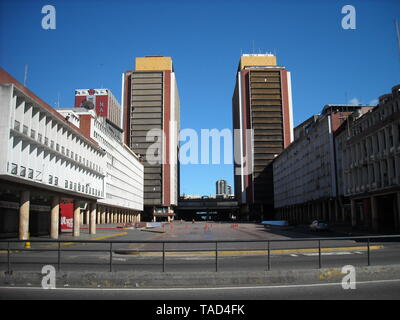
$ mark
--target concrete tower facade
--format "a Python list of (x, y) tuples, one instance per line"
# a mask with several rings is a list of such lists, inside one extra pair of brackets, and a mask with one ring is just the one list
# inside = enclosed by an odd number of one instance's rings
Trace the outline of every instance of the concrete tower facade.
[(235, 189), (235, 194), (241, 207), (242, 216), (256, 218), (273, 216), (273, 202), (274, 198), (273, 187), (272, 161), (282, 150), (290, 144), (293, 139), (293, 127), (291, 81), (290, 73), (283, 67), (277, 65), (275, 56), (271, 54), (245, 54), (241, 56), (236, 77), (236, 83), (232, 100), (233, 124), (235, 131), (235, 143), (234, 147), (235, 159), (234, 173)]
[(136, 58), (135, 70), (126, 72), (123, 76), (123, 96), (125, 143), (133, 150), (140, 155), (144, 164), (144, 198), (145, 212), (155, 220), (158, 217), (167, 217), (169, 221), (174, 215), (174, 207), (178, 204), (179, 186), (179, 167), (178, 158), (179, 148), (178, 137), (180, 125), (180, 104), (177, 83), (171, 57), (151, 56)]

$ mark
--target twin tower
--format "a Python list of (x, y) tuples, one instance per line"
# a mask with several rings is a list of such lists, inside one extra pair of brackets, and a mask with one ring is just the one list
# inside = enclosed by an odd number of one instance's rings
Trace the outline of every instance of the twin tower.
[[(268, 216), (273, 210), (273, 188), (272, 161), (293, 139), (293, 122), (290, 72), (276, 63), (276, 57), (270, 54), (244, 54), (240, 59), (232, 102), (233, 110), (233, 129), (235, 129), (235, 161), (234, 172), (235, 194), (241, 207), (242, 214), (251, 217), (252, 214)], [(174, 216), (174, 207), (178, 205), (179, 189), (179, 163), (178, 159), (180, 120), (180, 102), (175, 74), (171, 57), (157, 56), (136, 58), (135, 70), (125, 72), (123, 76), (123, 126), (125, 134), (125, 143), (142, 157), (144, 165), (144, 202), (147, 213), (154, 216)], [(147, 139), (149, 132), (155, 132), (153, 142)], [(154, 158), (160, 159), (156, 164)], [(157, 131), (163, 133), (157, 136)]]

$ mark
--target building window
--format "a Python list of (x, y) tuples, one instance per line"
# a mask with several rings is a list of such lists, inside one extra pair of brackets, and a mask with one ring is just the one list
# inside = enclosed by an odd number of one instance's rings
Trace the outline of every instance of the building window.
[(57, 186), (58, 186), (58, 177), (55, 177), (54, 180), (54, 185)]
[(15, 174), (16, 175), (18, 171), (18, 165), (13, 163), (12, 163), (11, 168), (11, 174)]
[(48, 182), (49, 184), (53, 184), (53, 176), (51, 175), (49, 175), (49, 179)]
[(54, 149), (54, 142), (52, 139), (50, 143), (50, 148)]
[(73, 185), (72, 180), (71, 182), (70, 180), (69, 187), (72, 191)]
[(28, 126), (24, 125), (23, 128), (23, 134), (28, 135)]
[(33, 169), (29, 169), (28, 172), (28, 177), (29, 179), (33, 179), (34, 170)]
[(68, 188), (68, 180), (65, 180), (65, 188)]
[(56, 147), (56, 151), (59, 152), (60, 150), (60, 146), (57, 142)]
[(34, 139), (35, 139), (36, 135), (36, 131), (32, 129), (31, 130), (31, 138)]
[(20, 176), (25, 177), (26, 173), (26, 167), (22, 166), (21, 165), (20, 172)]
[(38, 181), (42, 181), (42, 172), (37, 170), (36, 173), (36, 180)]
[(44, 143), (47, 147), (49, 143), (49, 139), (46, 137), (45, 136)]

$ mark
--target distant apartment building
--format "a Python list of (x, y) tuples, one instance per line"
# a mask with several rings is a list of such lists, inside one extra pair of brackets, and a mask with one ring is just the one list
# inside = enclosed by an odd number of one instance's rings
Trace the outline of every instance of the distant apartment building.
[(220, 180), (216, 181), (216, 195), (223, 195), (227, 194), (227, 187), (228, 185), (226, 180)]
[(75, 89), (75, 107), (78, 108), (83, 107), (87, 108), (91, 106), (93, 107), (93, 109), (98, 116), (103, 117), (113, 124), (116, 128), (113, 130), (118, 130), (122, 136), (122, 107), (118, 101), (109, 89)]
[(123, 78), (124, 116), (125, 143), (142, 157), (144, 165), (144, 204), (146, 214), (154, 220), (158, 217), (174, 218), (174, 207), (178, 205), (179, 187), (179, 167), (178, 163), (179, 143), (178, 139), (180, 124), (180, 104), (177, 83), (171, 57), (151, 56), (136, 58), (135, 70), (126, 72)]
[(226, 180), (217, 180), (216, 183), (216, 197), (223, 198), (225, 198), (231, 195), (232, 193), (232, 187), (229, 185), (228, 184)]
[(295, 140), (279, 155), (275, 159), (273, 163), (274, 197), (275, 211), (278, 219), (283, 219), (295, 224), (302, 223), (308, 223), (314, 219), (320, 219), (332, 221), (340, 221), (344, 219), (340, 185), (337, 180), (337, 168), (335, 150), (334, 134), (350, 115), (354, 113), (362, 114), (372, 109), (372, 107), (366, 106), (340, 105), (326, 105), (320, 115), (314, 115), (296, 127), (294, 131)]
[(257, 219), (261, 217), (272, 217), (274, 200), (273, 173), (272, 161), (278, 155), (293, 141), (293, 123), (292, 108), (291, 75), (283, 66), (278, 66), (274, 54), (243, 54), (240, 59), (236, 77), (236, 83), (232, 100), (233, 111), (233, 127), (235, 131), (234, 156), (235, 154), (234, 177), (235, 194), (241, 209), (242, 218)]
[(231, 185), (227, 185), (227, 195), (230, 196), (233, 194), (232, 191), (232, 186)]
[(351, 223), (353, 227), (364, 228), (379, 232), (400, 232), (400, 84), (392, 88), (391, 93), (379, 97), (379, 104), (370, 112), (350, 118), (337, 133), (335, 137), (338, 157), (338, 178), (341, 182), (344, 196), (350, 200)]

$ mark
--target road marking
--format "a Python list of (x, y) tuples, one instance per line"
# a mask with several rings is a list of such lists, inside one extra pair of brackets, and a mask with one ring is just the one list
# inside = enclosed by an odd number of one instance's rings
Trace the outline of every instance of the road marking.
[[(351, 252), (321, 252), (321, 255), (350, 255), (354, 253)], [(305, 256), (317, 256), (320, 254), (318, 253), (305, 253), (301, 255)]]
[[(205, 287), (173, 288), (73, 288), (69, 287), (67, 288), (63, 287), (52, 289), (51, 290), (78, 291), (192, 291), (196, 290), (200, 291), (211, 290), (238, 290), (261, 289), (269, 289), (292, 288), (312, 287), (327, 286), (342, 286), (342, 283), (315, 283), (313, 284), (282, 285), (261, 286), (225, 287)], [(400, 282), (400, 279), (392, 279), (388, 280), (381, 280), (361, 281), (357, 281), (357, 285), (362, 284), (368, 284), (387, 283)], [(41, 287), (0, 287), (0, 289), (36, 290), (48, 290), (50, 289), (44, 289)]]
[[(166, 256), (171, 256), (175, 257), (184, 256), (191, 256), (195, 255), (200, 256), (215, 256), (215, 250), (211, 249), (210, 250), (192, 251), (181, 252), (171, 249), (166, 251)], [(308, 248), (304, 249), (276, 249), (270, 250), (271, 254), (276, 254), (280, 255), (287, 254), (303, 254), (318, 255), (318, 248)], [(221, 256), (236, 255), (264, 255), (268, 254), (268, 250), (219, 250), (217, 254)], [(326, 253), (345, 252), (357, 250), (367, 250), (367, 246), (358, 246), (354, 247), (341, 247), (325, 248), (321, 248), (321, 253)], [(160, 256), (163, 252), (149, 252), (131, 251), (127, 250), (123, 253), (120, 253), (125, 249), (119, 249), (119, 254), (133, 255), (150, 256)], [(370, 246), (370, 250), (378, 250), (384, 248), (383, 246), (379, 245)], [(134, 248), (138, 250), (138, 247)]]
[(128, 232), (124, 232), (120, 233), (104, 236), (93, 238), (89, 239), (90, 241), (101, 240), (110, 238), (114, 237), (121, 236), (128, 234)]
[[(120, 233), (104, 236), (88, 239), (88, 241), (102, 240), (105, 239), (113, 237), (122, 236), (128, 234), (128, 232), (123, 232), (121, 233)], [(81, 243), (67, 242), (63, 242), (65, 243), (60, 243), (60, 246), (64, 247), (65, 246), (69, 246), (79, 244), (89, 244), (87, 243)], [(56, 247), (58, 246), (58, 242), (54, 244), (45, 245), (38, 247), (41, 248), (47, 248)]]

